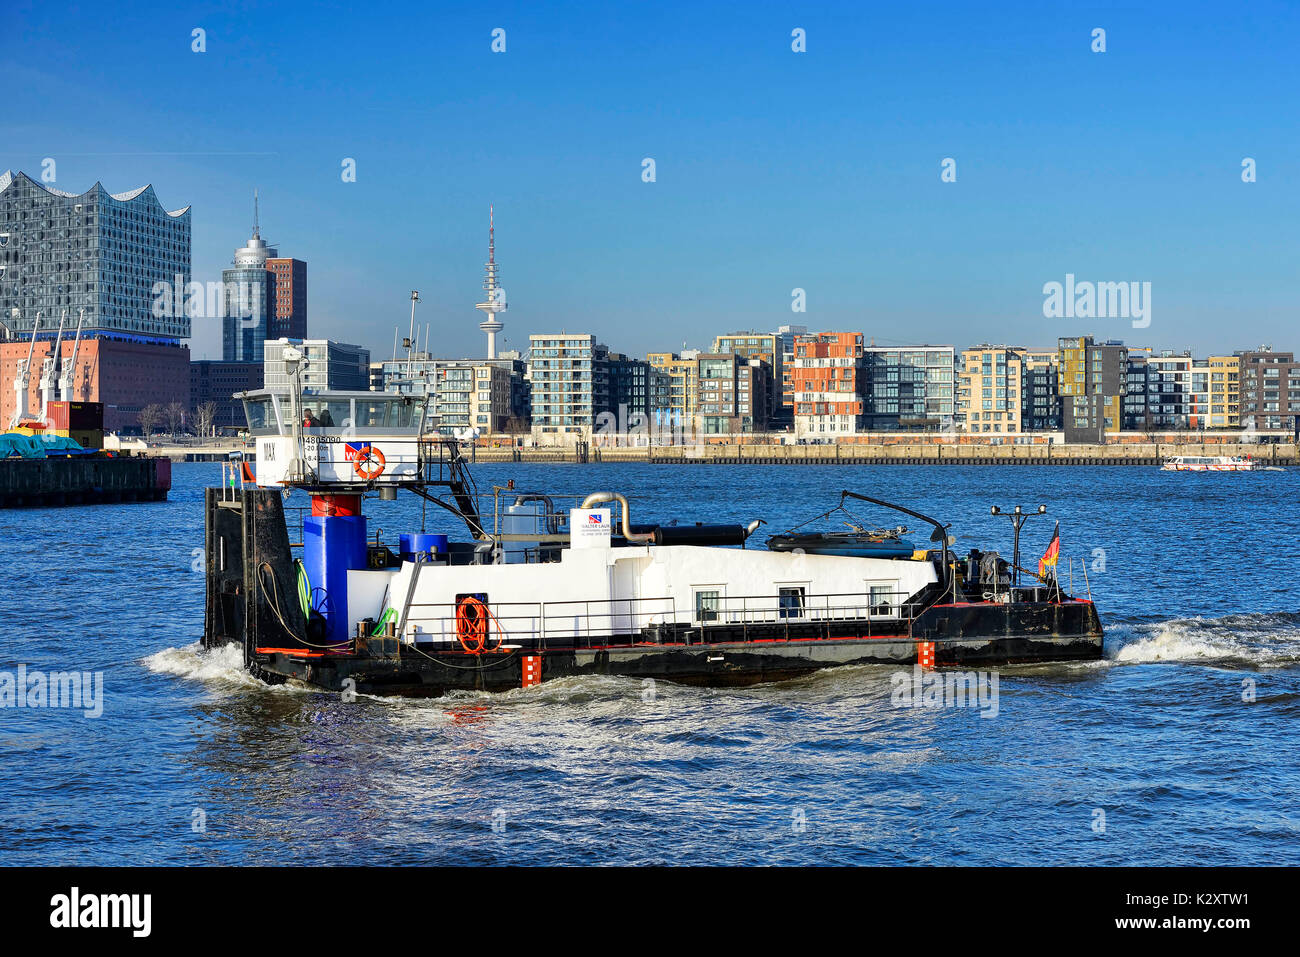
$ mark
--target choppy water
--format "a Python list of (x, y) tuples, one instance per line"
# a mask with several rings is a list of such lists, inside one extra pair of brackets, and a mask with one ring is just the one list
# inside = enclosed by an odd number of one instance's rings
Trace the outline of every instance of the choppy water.
[[(988, 505), (1045, 505), (1062, 520), (1063, 554), (1085, 557), (1108, 636), (1104, 662), (1002, 669), (996, 718), (972, 708), (914, 709), (891, 706), (893, 668), (857, 667), (750, 689), (693, 689), (660, 682), (648, 701), (639, 682), (608, 678), (571, 679), (495, 696), (465, 694), (432, 701), (357, 700), (256, 682), (241, 671), (235, 652), (200, 653), (204, 579), (192, 567), (202, 548), (202, 487), (218, 478), (216, 465), (185, 465), (168, 503), (0, 513), (0, 669), (103, 671), (103, 716), (64, 710), (0, 709), (0, 864), (505, 863), (1300, 863), (1296, 732), (1300, 709), (1300, 614), (1297, 500), (1300, 472), (1214, 475), (1171, 474), (1148, 468), (482, 466), (475, 470), (481, 488), (505, 482), (576, 493), (611, 487), (633, 495), (637, 518), (730, 521), (764, 517), (776, 531), (830, 506), (844, 486), (903, 502), (954, 522), (960, 548), (991, 543), (1010, 553), (1009, 523), (988, 515)], [(387, 539), (419, 525), (419, 507), (399, 502), (368, 506)], [(1050, 536), (1050, 519), (1032, 519), (1025, 538), (1029, 564)]]

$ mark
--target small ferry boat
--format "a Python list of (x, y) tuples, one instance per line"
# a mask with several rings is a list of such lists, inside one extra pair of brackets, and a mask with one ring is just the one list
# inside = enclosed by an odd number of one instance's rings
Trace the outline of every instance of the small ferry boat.
[(1198, 472), (1213, 471), (1219, 472), (1254, 471), (1259, 467), (1252, 459), (1239, 456), (1174, 456), (1162, 463), (1161, 469), (1168, 471), (1194, 471)]
[[(931, 527), (929, 546), (918, 549), (895, 533), (850, 532), (852, 540), (776, 541), (769, 548), (751, 547), (760, 518), (733, 524), (678, 524), (636, 515), (622, 490), (592, 490), (566, 509), (549, 490), (499, 486), (480, 498), (456, 441), (422, 435), (424, 401), (396, 393), (299, 391), (291, 396), (262, 391), (242, 394), (256, 449), (255, 466), (232, 462), (221, 487), (206, 490), (206, 646), (238, 643), (249, 671), (268, 682), (298, 681), (322, 688), (380, 694), (439, 695), (455, 689), (508, 690), (567, 676), (597, 674), (711, 685), (732, 685), (787, 679), (826, 667), (869, 662), (933, 666), (1094, 659), (1101, 656), (1103, 632), (1093, 601), (1068, 594), (1052, 574), (1020, 587), (1018, 569), (992, 551), (954, 555), (949, 525), (916, 511), (846, 490), (839, 500), (893, 509)], [(394, 499), (400, 490), (453, 515), (462, 535), (413, 529), (393, 543), (368, 530), (364, 501)], [(301, 524), (286, 515), (285, 497), (300, 501)], [(322, 408), (342, 427), (320, 427)]]

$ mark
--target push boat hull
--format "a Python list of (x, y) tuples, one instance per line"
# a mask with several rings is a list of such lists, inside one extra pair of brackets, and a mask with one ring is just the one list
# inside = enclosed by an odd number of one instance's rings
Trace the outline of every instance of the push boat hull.
[[(1099, 625), (1095, 633), (1018, 635), (972, 635), (923, 641), (909, 637), (722, 640), (706, 634), (695, 644), (635, 644), (585, 648), (499, 651), (483, 654), (412, 649), (393, 642), (387, 658), (382, 648), (362, 654), (304, 656), (302, 652), (278, 651), (255, 655), (250, 671), (268, 681), (292, 679), (327, 690), (403, 696), (440, 696), (455, 690), (505, 691), (559, 678), (594, 675), (661, 680), (700, 686), (741, 686), (794, 679), (827, 668), (848, 665), (994, 666), (1020, 663), (1089, 660), (1100, 657), (1102, 640)], [(1079, 602), (1074, 628), (1086, 629), (1096, 621), (1092, 603)], [(988, 626), (1014, 627), (1010, 621), (988, 622)], [(1047, 616), (1049, 610), (1021, 607)]]
[(233, 643), (242, 645), (245, 664), (253, 674), (270, 683), (294, 680), (326, 690), (405, 696), (439, 696), (455, 690), (506, 691), (564, 677), (602, 675), (710, 686), (736, 686), (798, 678), (824, 668), (860, 664), (963, 666), (1087, 660), (1101, 657), (1103, 631), (1093, 602), (1063, 597), (1051, 601), (1045, 588), (1037, 600), (1009, 602), (949, 601), (932, 594), (914, 617), (892, 620), (869, 616), (810, 621), (794, 618), (773, 621), (652, 624), (627, 633), (565, 639), (526, 637), (474, 652), (441, 644), (399, 641), (395, 634), (357, 637), (338, 647), (305, 646), (287, 636), (305, 631), (307, 622), (281, 597), (295, 594), (295, 571), (278, 490), (208, 490), (206, 513), (208, 594), (203, 642), (208, 648)]

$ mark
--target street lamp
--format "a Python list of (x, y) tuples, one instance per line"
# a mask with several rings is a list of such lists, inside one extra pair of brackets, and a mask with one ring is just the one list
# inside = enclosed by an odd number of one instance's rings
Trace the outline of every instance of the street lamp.
[(1045, 505), (1039, 505), (1036, 512), (1025, 511), (1018, 505), (1010, 512), (1004, 512), (995, 504), (990, 510), (992, 516), (1004, 515), (1011, 520), (1014, 530), (1013, 573), (1013, 587), (1019, 587), (1020, 557), (1020, 535), (1022, 527), (1032, 515), (1041, 515), (1047, 512)]

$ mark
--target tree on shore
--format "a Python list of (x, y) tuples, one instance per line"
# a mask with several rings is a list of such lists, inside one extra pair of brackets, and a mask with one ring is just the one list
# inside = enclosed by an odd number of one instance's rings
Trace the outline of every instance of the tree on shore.
[(171, 401), (164, 409), (164, 414), (168, 427), (169, 432), (173, 435), (178, 434), (183, 428), (187, 410), (183, 404), (176, 400)]
[(143, 407), (138, 414), (138, 421), (142, 434), (147, 441), (157, 430), (164, 418), (164, 411), (161, 405), (155, 403)]
[(205, 437), (214, 433), (214, 423), (218, 408), (216, 403), (210, 401), (199, 404), (194, 410), (193, 423), (197, 435)]

